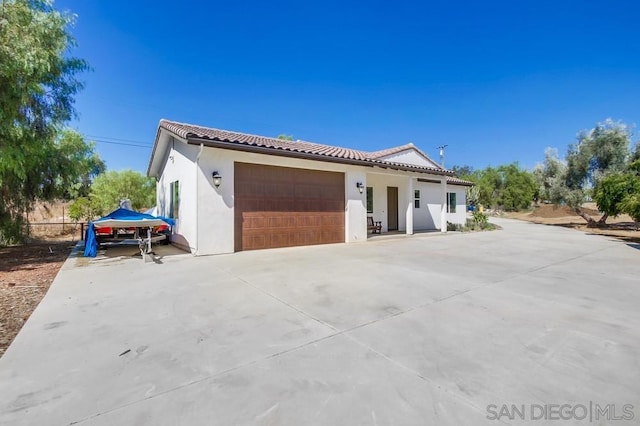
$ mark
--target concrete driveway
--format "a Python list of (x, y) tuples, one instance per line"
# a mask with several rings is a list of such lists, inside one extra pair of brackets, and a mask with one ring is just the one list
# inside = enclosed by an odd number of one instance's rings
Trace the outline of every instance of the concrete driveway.
[[(499, 219), (503, 231), (472, 234), (426, 235), (383, 239), (361, 243), (259, 251), (208, 257), (166, 256), (161, 264), (147, 264), (135, 259), (88, 262), (69, 258), (47, 295), (0, 362), (0, 424), (15, 425), (416, 425), (543, 424), (638, 424), (640, 420), (640, 246), (560, 228)], [(567, 405), (557, 410), (565, 420), (555, 421), (556, 405)], [(611, 415), (626, 418), (610, 423)], [(583, 406), (590, 416), (581, 418)]]

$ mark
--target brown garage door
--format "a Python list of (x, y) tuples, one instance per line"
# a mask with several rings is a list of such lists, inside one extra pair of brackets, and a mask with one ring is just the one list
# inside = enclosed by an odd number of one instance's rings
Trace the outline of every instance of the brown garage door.
[(344, 242), (345, 235), (344, 200), (344, 173), (338, 173), (241, 163), (235, 162), (235, 251), (318, 244)]

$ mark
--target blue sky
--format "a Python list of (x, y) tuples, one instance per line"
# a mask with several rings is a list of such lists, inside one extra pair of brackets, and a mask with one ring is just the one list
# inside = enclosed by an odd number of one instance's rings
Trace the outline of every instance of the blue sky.
[(79, 46), (72, 53), (88, 60), (94, 70), (82, 76), (87, 86), (77, 97), (78, 118), (71, 125), (94, 140), (109, 169), (131, 168), (145, 173), (158, 123), (161, 118), (269, 136), (287, 133), (299, 139), (372, 151), (412, 141), (437, 160), (439, 144), (447, 144), (446, 166), (467, 164), (477, 168), (516, 161), (530, 168), (542, 159), (545, 147), (557, 147), (562, 154), (577, 132), (609, 117), (634, 125), (640, 121), (640, 27), (637, 20), (640, 4), (635, 1), (465, 1), (411, 2), (277, 1), (108, 1), (56, 0), (55, 7), (79, 15), (73, 33)]

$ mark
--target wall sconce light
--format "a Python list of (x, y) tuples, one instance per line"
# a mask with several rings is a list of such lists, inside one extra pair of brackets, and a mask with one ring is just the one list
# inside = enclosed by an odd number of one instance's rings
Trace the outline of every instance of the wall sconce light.
[(212, 174), (213, 183), (216, 188), (218, 188), (221, 184), (222, 176), (217, 172), (219, 171), (214, 171)]
[(358, 189), (360, 193), (361, 194), (362, 194), (364, 190), (364, 186), (362, 182), (358, 182), (357, 181), (356, 186)]

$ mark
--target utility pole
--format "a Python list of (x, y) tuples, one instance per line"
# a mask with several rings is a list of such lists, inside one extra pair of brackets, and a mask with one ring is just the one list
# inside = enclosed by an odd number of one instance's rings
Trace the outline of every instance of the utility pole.
[(445, 144), (438, 147), (436, 148), (439, 149), (440, 159), (442, 169), (443, 168), (445, 168), (444, 153), (445, 148), (449, 145)]

